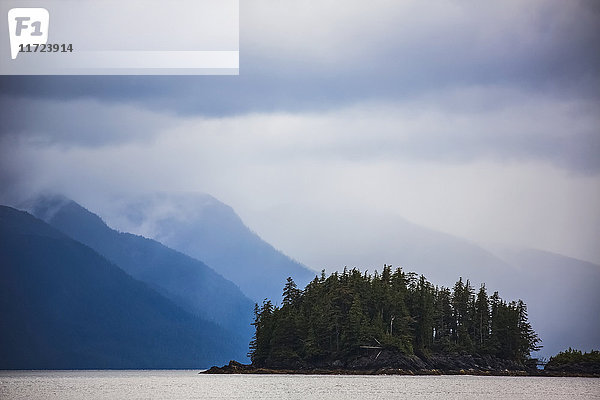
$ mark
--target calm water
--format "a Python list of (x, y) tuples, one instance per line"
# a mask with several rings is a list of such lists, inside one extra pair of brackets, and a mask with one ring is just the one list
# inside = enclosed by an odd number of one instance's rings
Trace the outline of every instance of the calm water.
[(231, 399), (321, 399), (325, 400), (350, 399), (366, 400), (397, 399), (541, 399), (545, 400), (558, 399), (600, 399), (600, 380), (587, 378), (499, 377), (461, 376), (309, 376), (287, 375), (198, 375), (196, 371), (178, 371), (166, 370), (139, 371), (0, 371), (0, 399), (86, 399)]

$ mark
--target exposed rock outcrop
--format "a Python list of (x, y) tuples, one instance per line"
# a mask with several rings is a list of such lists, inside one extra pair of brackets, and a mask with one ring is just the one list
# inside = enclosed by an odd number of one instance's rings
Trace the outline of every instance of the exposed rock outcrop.
[(529, 366), (510, 360), (505, 360), (490, 356), (466, 355), (437, 355), (425, 356), (407, 355), (390, 351), (384, 350), (374, 355), (365, 355), (346, 360), (324, 360), (316, 361), (310, 364), (300, 363), (296, 360), (262, 367), (247, 365), (234, 361), (223, 367), (214, 367), (204, 372), (211, 374), (241, 374), (245, 373), (262, 374), (382, 374), (417, 375), (465, 374), (480, 375), (531, 375), (539, 373), (534, 366)]

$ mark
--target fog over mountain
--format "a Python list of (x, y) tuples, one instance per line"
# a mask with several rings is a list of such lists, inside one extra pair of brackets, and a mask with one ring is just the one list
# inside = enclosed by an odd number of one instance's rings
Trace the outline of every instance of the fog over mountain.
[(557, 254), (531, 249), (513, 249), (501, 248), (491, 250), (516, 268), (504, 291), (510, 296), (518, 296), (528, 304), (530, 320), (542, 337), (544, 347), (539, 353), (547, 357), (555, 354), (568, 346), (590, 350), (600, 348), (600, 290), (600, 265), (598, 265)]
[[(600, 50), (600, 15), (595, 1), (537, 0), (479, 4), (453, 0), (432, 4), (414, 0), (360, 2), (314, 1), (283, 6), (260, 0), (240, 8), (240, 39), (241, 63), (239, 76), (0, 76), (0, 197), (6, 199), (44, 189), (61, 192), (99, 210), (104, 196), (128, 193), (205, 191), (228, 204), (267, 242), (309, 266), (314, 252), (304, 251), (326, 226), (315, 224), (308, 242), (301, 242), (292, 228), (304, 222), (303, 208), (312, 207), (323, 221), (331, 210), (350, 208), (359, 216), (375, 210), (474, 241), (507, 243), (546, 250), (600, 264), (600, 213), (597, 206), (600, 202)], [(286, 215), (284, 223), (271, 216), (273, 209)]]
[[(136, 279), (144, 282), (187, 311), (204, 319), (210, 320), (228, 330), (230, 336), (235, 337), (239, 349), (246, 348), (252, 336), (252, 303), (233, 282), (228, 281), (202, 262), (171, 249), (153, 240), (132, 234), (115, 231), (107, 226), (99, 217), (73, 201), (61, 196), (41, 196), (24, 204), (32, 213), (72, 238), (90, 247)], [(239, 359), (246, 358), (243, 350), (234, 356)]]
[(226, 278), (238, 285), (244, 293), (256, 302), (261, 303), (267, 297), (275, 303), (280, 303), (283, 287), (287, 277), (292, 277), (299, 286), (303, 287), (316, 276), (316, 272), (302, 265), (274, 248), (247, 227), (231, 207), (206, 194), (161, 194), (149, 194), (149, 195), (132, 199), (122, 199), (104, 209), (103, 213), (112, 224), (122, 230), (132, 232), (153, 238), (168, 246), (205, 262)]
[[(560, 255), (537, 250), (476, 244), (462, 238), (423, 227), (400, 218), (371, 214), (369, 218), (346, 215), (340, 212), (331, 214), (320, 232), (320, 238), (313, 249), (326, 262), (313, 267), (309, 274), (295, 275), (293, 269), (286, 269), (288, 258), (279, 256), (281, 269), (278, 273), (261, 268), (260, 262), (244, 262), (230, 263), (228, 271), (234, 282), (241, 282), (240, 286), (247, 285), (256, 293), (272, 293), (269, 299), (279, 302), (286, 272), (295, 277), (301, 288), (306, 283), (300, 277), (312, 278), (318, 269), (323, 268), (330, 272), (356, 266), (362, 270), (380, 270), (384, 263), (400, 266), (406, 271), (425, 275), (434, 284), (451, 287), (459, 276), (469, 280), (476, 290), (483, 282), (491, 290), (497, 290), (506, 298), (523, 299), (529, 307), (530, 320), (544, 342), (539, 356), (548, 357), (570, 346), (585, 349), (597, 348), (600, 344), (600, 323), (596, 317), (600, 312), (600, 266)], [(207, 194), (149, 194), (131, 199), (123, 198), (107, 205), (101, 212), (112, 223), (122, 229), (153, 237), (188, 254), (202, 255), (217, 260), (230, 259), (236, 254), (241, 254), (239, 260), (253, 260), (262, 253), (250, 247), (256, 237), (244, 226), (231, 208)], [(363, 231), (351, 230), (358, 221)], [(307, 224), (311, 224), (311, 215), (306, 211)], [(381, 233), (375, 236), (369, 236), (376, 229)], [(258, 248), (273, 249), (263, 243)], [(271, 276), (280, 276), (277, 283)], [(294, 229), (303, 230), (302, 225)]]

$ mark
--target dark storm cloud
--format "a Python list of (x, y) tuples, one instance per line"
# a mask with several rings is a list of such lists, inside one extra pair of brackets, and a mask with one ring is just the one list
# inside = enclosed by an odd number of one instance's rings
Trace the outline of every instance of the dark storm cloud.
[(149, 140), (161, 129), (169, 124), (170, 118), (166, 115), (151, 112), (142, 108), (125, 105), (114, 105), (102, 103), (92, 99), (83, 99), (57, 100), (50, 101), (39, 98), (16, 98), (6, 96), (0, 96), (0, 113), (2, 121), (0, 128), (0, 135), (11, 137), (18, 141), (24, 141), (36, 145), (74, 145), (95, 146), (110, 145), (138, 140)]
[[(297, 41), (308, 33), (302, 30), (306, 23), (301, 16), (289, 15), (290, 32), (257, 32), (258, 18), (251, 5), (242, 6), (240, 43), (241, 49), (240, 76), (149, 77), (145, 76), (118, 77), (66, 77), (1, 77), (0, 82), (3, 93), (15, 96), (45, 97), (50, 99), (97, 98), (104, 101), (133, 102), (155, 109), (167, 109), (184, 114), (222, 115), (261, 111), (300, 111), (329, 109), (366, 100), (397, 101), (424, 93), (457, 86), (500, 85), (557, 96), (598, 98), (600, 91), (600, 14), (592, 1), (546, 1), (523, 5), (504, 16), (495, 14), (511, 6), (463, 4), (449, 9), (419, 6), (412, 26), (406, 26), (408, 17), (401, 21), (387, 20), (380, 27), (377, 20), (367, 18), (353, 30), (347, 26), (355, 21), (342, 21), (326, 34), (343, 36), (347, 29), (348, 38), (339, 45), (315, 55), (311, 51), (325, 45), (308, 35), (305, 44)], [(438, 18), (435, 13), (458, 13)], [(294, 40), (288, 45), (286, 34)], [(307, 26), (318, 31), (323, 27)]]

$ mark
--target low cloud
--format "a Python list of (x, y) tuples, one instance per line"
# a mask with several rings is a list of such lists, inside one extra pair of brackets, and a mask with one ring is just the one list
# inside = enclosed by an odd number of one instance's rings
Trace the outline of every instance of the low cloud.
[[(227, 154), (230, 158), (252, 160), (260, 164), (277, 164), (286, 160), (336, 160), (368, 163), (377, 161), (400, 160), (449, 164), (461, 164), (481, 160), (489, 160), (501, 163), (534, 161), (549, 164), (575, 173), (596, 174), (600, 172), (600, 161), (597, 156), (600, 149), (600, 114), (592, 113), (595, 103), (584, 101), (568, 101), (543, 97), (530, 97), (528, 93), (499, 91), (494, 88), (480, 88), (442, 94), (434, 101), (430, 99), (418, 99), (408, 102), (382, 103), (368, 103), (321, 113), (294, 113), (252, 114), (238, 117), (214, 119), (190, 118), (171, 133), (195, 140), (199, 148), (219, 148), (218, 154)], [(496, 106), (481, 106), (488, 98), (504, 97)], [(477, 98), (486, 99), (478, 103)], [(462, 104), (459, 108), (451, 104)]]
[[(353, 229), (375, 237), (386, 234), (361, 224), (375, 210), (382, 215), (403, 217), (420, 224), (473, 239), (524, 244), (599, 262), (600, 255), (594, 241), (599, 234), (600, 171), (598, 163), (598, 116), (589, 112), (594, 103), (531, 96), (527, 93), (495, 88), (473, 88), (442, 93), (434, 99), (417, 98), (410, 102), (368, 103), (333, 110), (305, 113), (259, 113), (217, 118), (198, 117), (176, 118), (126, 106), (96, 104), (78, 109), (78, 118), (91, 125), (104, 123), (96, 118), (125, 115), (143, 115), (145, 124), (120, 131), (122, 136), (95, 146), (76, 137), (79, 125), (66, 126), (62, 136), (50, 135), (55, 141), (33, 142), (8, 136), (2, 138), (2, 180), (7, 192), (26, 193), (44, 190), (60, 191), (100, 211), (111, 197), (153, 192), (207, 192), (233, 206), (250, 226), (279, 248), (312, 265), (325, 255), (310, 240), (346, 216), (333, 217), (342, 209), (346, 215), (354, 215)], [(339, 237), (341, 247), (355, 236), (352, 229)], [(305, 222), (310, 214), (319, 222), (308, 228)], [(165, 121), (163, 126), (147, 121)], [(497, 98), (497, 102), (482, 99)]]
[(57, 100), (22, 98), (5, 96), (0, 96), (0, 105), (2, 120), (0, 128), (0, 136), (11, 137), (15, 140), (28, 142), (33, 145), (84, 146), (101, 146), (135, 140), (148, 141), (171, 124), (173, 119), (169, 115), (153, 112), (137, 106), (118, 104), (107, 104), (93, 99)]
[[(544, 0), (489, 2), (353, 1), (349, 2), (315, 1), (281, 5), (262, 0), (240, 4), (240, 76), (115, 77), (0, 77), (0, 197), (5, 203), (43, 189), (62, 192), (100, 211), (111, 196), (156, 192), (207, 192), (233, 206), (253, 229), (292, 256), (314, 265), (325, 258), (326, 250), (313, 242), (324, 231), (322, 243), (340, 239), (340, 251), (356, 242), (355, 231), (373, 239), (385, 234), (377, 226), (363, 223), (374, 210), (384, 216), (393, 215), (471, 239), (515, 242), (600, 262), (596, 240), (600, 235), (600, 129), (600, 11), (593, 1)], [(342, 235), (329, 228), (343, 221), (353, 221)]]

